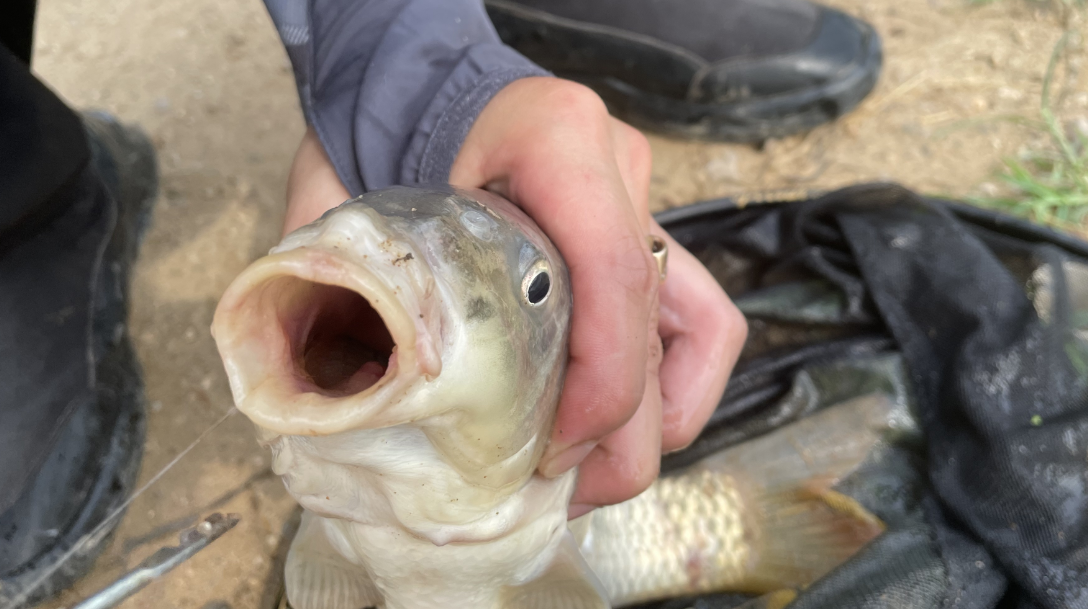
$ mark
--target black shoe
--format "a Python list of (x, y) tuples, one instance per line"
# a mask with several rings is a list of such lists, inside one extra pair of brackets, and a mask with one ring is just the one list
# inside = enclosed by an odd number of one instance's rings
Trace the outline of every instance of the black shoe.
[(749, 142), (801, 132), (834, 119), (854, 108), (874, 87), (883, 61), (879, 37), (870, 26), (839, 11), (797, 0), (486, 0), (487, 10), (503, 41), (554, 74), (594, 87), (615, 114), (637, 126), (689, 137)]
[[(80, 201), (52, 223), (57, 226), (26, 237), (24, 245), (32, 248), (35, 240), (49, 239), (48, 230), (62, 230), (67, 215), (80, 214), (94, 219), (94, 226), (103, 226), (92, 249), (102, 253), (96, 272), (82, 279), (84, 286), (94, 280), (87, 335), (79, 344), (54, 345), (53, 349), (77, 349), (94, 362), (94, 390), (76, 399), (78, 403), (63, 422), (55, 426), (52, 437), (41, 439), (53, 446), (35, 475), (28, 480), (17, 499), (0, 516), (0, 609), (30, 606), (63, 590), (88, 571), (107, 545), (121, 517), (119, 510), (133, 490), (139, 470), (145, 432), (143, 387), (140, 370), (126, 329), (129, 275), (157, 190), (157, 169), (152, 144), (140, 130), (124, 126), (101, 112), (82, 116), (93, 161), (78, 175)], [(77, 290), (77, 286), (57, 285), (56, 290)], [(33, 381), (49, 382), (47, 373)], [(86, 220), (67, 223), (78, 228)]]

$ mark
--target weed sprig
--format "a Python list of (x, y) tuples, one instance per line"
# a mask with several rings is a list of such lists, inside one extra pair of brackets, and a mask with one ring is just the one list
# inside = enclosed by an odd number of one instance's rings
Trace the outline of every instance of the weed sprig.
[(1053, 107), (1051, 92), (1057, 66), (1071, 40), (1073, 33), (1067, 32), (1056, 44), (1049, 61), (1043, 83), (1040, 112), (1041, 122), (1037, 123), (1049, 136), (1050, 146), (1023, 154), (1020, 158), (1005, 160), (1005, 169), (999, 178), (1013, 191), (1008, 197), (975, 197), (972, 202), (982, 206), (999, 208), (1037, 221), (1083, 234), (1088, 231), (1083, 223), (1088, 215), (1088, 134), (1077, 132), (1067, 133)]

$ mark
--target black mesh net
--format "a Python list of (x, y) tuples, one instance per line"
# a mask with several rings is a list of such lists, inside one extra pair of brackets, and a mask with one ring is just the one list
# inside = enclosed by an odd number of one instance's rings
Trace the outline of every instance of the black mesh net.
[[(908, 405), (922, 432), (896, 438), (837, 488), (856, 499), (886, 523), (887, 531), (843, 565), (798, 594), (792, 608), (897, 607), (917, 608), (1088, 607), (1088, 244), (1044, 228), (947, 201), (924, 198), (894, 185), (866, 185), (841, 190), (815, 199), (738, 208), (723, 200), (667, 212), (658, 220), (709, 267), (750, 320), (750, 337), (724, 398), (703, 434), (690, 448), (663, 459), (665, 473), (848, 398), (881, 391)], [(643, 605), (663, 609), (768, 606), (769, 601), (738, 595), (712, 595)]]

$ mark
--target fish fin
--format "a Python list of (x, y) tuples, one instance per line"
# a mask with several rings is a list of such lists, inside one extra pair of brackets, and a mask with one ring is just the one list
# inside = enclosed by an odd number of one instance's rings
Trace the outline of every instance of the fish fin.
[(755, 516), (759, 523), (755, 533), (760, 539), (754, 544), (755, 552), (751, 568), (740, 588), (756, 592), (803, 587), (818, 579), (849, 558), (884, 531), (884, 524), (853, 499), (831, 489), (834, 479), (809, 480), (801, 487), (785, 490), (773, 490), (754, 497), (754, 506), (758, 511)]
[(292, 609), (359, 609), (384, 606), (384, 598), (365, 569), (350, 562), (336, 551), (326, 536), (323, 519), (304, 510), (300, 525), (287, 556), (285, 568), (286, 597)]
[(580, 548), (582, 544), (592, 527), (591, 522), (593, 512), (590, 512), (567, 522), (568, 532), (572, 535), (575, 546)]
[(766, 481), (767, 487), (801, 486), (806, 480), (825, 478), (841, 479), (855, 470), (868, 456), (873, 448), (895, 424), (898, 415), (895, 403), (882, 392), (859, 397), (825, 409), (764, 435), (734, 446), (706, 458), (692, 466), (692, 470), (740, 472), (759, 472), (758, 479)]
[(860, 398), (821, 412), (787, 427), (730, 450), (709, 469), (733, 476), (746, 499), (754, 552), (750, 569), (740, 588), (754, 593), (806, 586), (846, 560), (885, 530), (883, 523), (852, 498), (831, 489), (864, 461), (892, 423), (894, 405), (882, 394)]
[(545, 572), (539, 577), (525, 584), (508, 588), (501, 609), (611, 609), (606, 592), (596, 576), (580, 554), (573, 534), (568, 530), (565, 534), (554, 559)]

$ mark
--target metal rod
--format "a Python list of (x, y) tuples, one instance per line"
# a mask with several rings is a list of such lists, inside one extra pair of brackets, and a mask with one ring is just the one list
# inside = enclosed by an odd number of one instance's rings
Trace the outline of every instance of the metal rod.
[(126, 574), (109, 586), (88, 598), (72, 609), (108, 609), (114, 607), (159, 577), (167, 573), (190, 558), (202, 549), (234, 527), (240, 520), (239, 515), (214, 513), (196, 525), (179, 533), (179, 545), (163, 547), (142, 562), (133, 570)]

